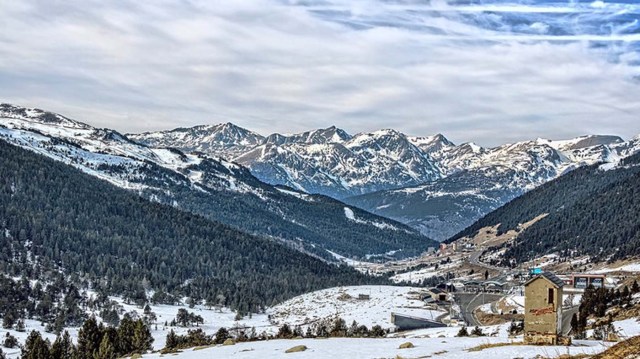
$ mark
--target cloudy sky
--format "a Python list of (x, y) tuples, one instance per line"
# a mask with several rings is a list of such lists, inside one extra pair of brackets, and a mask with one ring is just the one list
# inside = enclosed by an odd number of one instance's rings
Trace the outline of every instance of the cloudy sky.
[(208, 123), (232, 122), (265, 135), (274, 132), (288, 133), (336, 125), (352, 133), (392, 127), (411, 135), (443, 134), (455, 142), (474, 141), (485, 146), (538, 137), (558, 139), (593, 133), (614, 134), (629, 138), (640, 133), (640, 6), (636, 0), (599, 1), (469, 0), (267, 0), (199, 1), (84, 0), (72, 1), (1, 0), (0, 7), (0, 101), (55, 111), (95, 126), (114, 128), (123, 132), (139, 132)]

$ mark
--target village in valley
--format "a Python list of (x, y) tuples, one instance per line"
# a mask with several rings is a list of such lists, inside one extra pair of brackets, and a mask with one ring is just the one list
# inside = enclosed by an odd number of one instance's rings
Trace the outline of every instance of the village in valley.
[[(391, 279), (406, 286), (356, 286), (331, 288), (301, 295), (256, 314), (242, 316), (226, 308), (185, 301), (179, 306), (155, 304), (141, 306), (113, 297), (120, 312), (149, 321), (157, 357), (169, 353), (180, 356), (206, 358), (212, 356), (242, 358), (278, 356), (293, 348), (301, 348), (300, 358), (359, 357), (434, 357), (443, 358), (490, 357), (555, 358), (565, 354), (575, 355), (600, 353), (639, 334), (640, 292), (640, 264), (626, 263), (592, 266), (587, 258), (578, 258), (568, 263), (553, 255), (542, 257), (524, 266), (506, 269), (491, 263), (491, 249), (501, 241), (486, 234), (483, 240), (467, 238), (427, 250), (422, 256), (408, 260), (371, 263), (342, 259), (359, 270), (373, 275), (392, 274)], [(170, 348), (168, 332), (187, 338), (195, 332), (225, 334), (220, 343)], [(24, 340), (29, 329), (41, 330), (39, 322), (27, 321), (21, 331), (0, 329), (0, 335)], [(20, 349), (8, 349), (9, 358), (17, 356)], [(175, 321), (186, 314), (195, 320)], [(72, 337), (78, 336), (77, 330), (71, 330)]]

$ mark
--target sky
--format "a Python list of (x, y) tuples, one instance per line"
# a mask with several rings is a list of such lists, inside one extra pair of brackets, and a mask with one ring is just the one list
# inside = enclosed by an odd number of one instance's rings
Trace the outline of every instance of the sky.
[(441, 133), (456, 143), (472, 141), (487, 146), (536, 138), (564, 139), (584, 134), (616, 134), (628, 139), (640, 133), (640, 2), (633, 0), (602, 1), (466, 0), (237, 0), (229, 1), (171, 0), (122, 0), (102, 1), (0, 0), (0, 101), (53, 111), (94, 126), (114, 128), (122, 132), (141, 132), (229, 121), (262, 134), (298, 132), (335, 125), (353, 134), (390, 127), (410, 135), (429, 135)]

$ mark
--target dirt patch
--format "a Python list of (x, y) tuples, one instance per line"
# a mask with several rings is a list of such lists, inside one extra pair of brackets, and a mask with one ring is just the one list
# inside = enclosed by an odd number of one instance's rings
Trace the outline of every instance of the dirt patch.
[(308, 348), (304, 345), (297, 345), (299, 346), (295, 346), (285, 351), (285, 353), (293, 353), (306, 351)]
[(408, 349), (416, 347), (410, 342), (405, 342), (407, 343), (402, 343), (399, 347), (399, 349)]
[(496, 325), (501, 324), (508, 323), (515, 320), (516, 321), (524, 320), (524, 314), (502, 314), (504, 315), (490, 313), (486, 313), (479, 310), (474, 311), (475, 318), (479, 321), (481, 325), (486, 326)]
[(614, 321), (618, 321), (635, 318), (639, 318), (637, 321), (640, 320), (640, 304), (639, 304), (629, 308), (625, 308), (615, 307), (610, 310), (610, 312)]
[(480, 229), (474, 237), (464, 238), (477, 246), (482, 246), (487, 247), (499, 245), (508, 241), (509, 240), (518, 236), (518, 234), (535, 223), (548, 215), (546, 213), (538, 216), (529, 221), (519, 225), (517, 230), (511, 230), (500, 235), (497, 234), (499, 225)]

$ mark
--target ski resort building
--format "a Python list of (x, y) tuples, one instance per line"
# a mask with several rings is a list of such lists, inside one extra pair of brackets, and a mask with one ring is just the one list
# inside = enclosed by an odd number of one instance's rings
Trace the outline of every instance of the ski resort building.
[(535, 276), (525, 283), (525, 305), (524, 336), (525, 342), (531, 344), (542, 344), (557, 345), (566, 341), (562, 336), (562, 305), (564, 281), (563, 281), (552, 273), (544, 272)]

